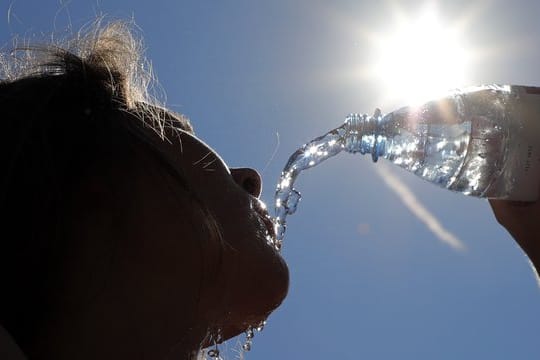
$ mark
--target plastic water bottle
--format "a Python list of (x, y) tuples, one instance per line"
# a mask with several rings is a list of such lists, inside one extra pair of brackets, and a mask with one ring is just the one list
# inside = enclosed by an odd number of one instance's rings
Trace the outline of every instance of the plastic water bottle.
[(492, 85), (459, 90), (446, 97), (428, 102), (418, 107), (405, 107), (384, 115), (377, 109), (372, 116), (353, 114), (347, 117), (344, 125), (343, 150), (352, 153), (370, 154), (375, 163), (380, 157), (412, 172), (424, 179), (445, 188), (471, 196), (527, 201), (537, 200), (540, 181), (540, 88), (509, 85), (502, 86)]
[(540, 87), (490, 85), (465, 89), (417, 107), (405, 107), (384, 115), (377, 109), (372, 116), (352, 114), (347, 117), (344, 124), (306, 143), (291, 155), (282, 172), (276, 188), (275, 199), (275, 230), (277, 237), (274, 246), (280, 250), (286, 227), (286, 218), (295, 212), (301, 195), (294, 187), (295, 181), (301, 172), (313, 167), (342, 152), (370, 154), (374, 162), (382, 157), (428, 181), (450, 190), (472, 196), (522, 201), (537, 201), (540, 184)]

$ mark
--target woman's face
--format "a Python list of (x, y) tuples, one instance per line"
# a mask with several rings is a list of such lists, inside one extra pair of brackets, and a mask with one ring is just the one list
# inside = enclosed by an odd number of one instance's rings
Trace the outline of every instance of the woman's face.
[(180, 173), (182, 180), (173, 176), (156, 157), (143, 150), (131, 160), (117, 162), (113, 170), (115, 186), (104, 186), (102, 175), (91, 179), (76, 192), (66, 221), (69, 225), (65, 232), (73, 244), (64, 271), (65, 303), (59, 305), (66, 314), (82, 314), (59, 322), (58, 338), (61, 343), (77, 344), (97, 336), (102, 343), (114, 338), (116, 347), (124, 337), (128, 347), (134, 347), (133, 338), (145, 339), (136, 343), (154, 358), (185, 352), (186, 348), (205, 347), (239, 334), (262, 321), (283, 301), (288, 289), (288, 268), (278, 252), (266, 242), (272, 228), (258, 199), (262, 182), (256, 171), (251, 169), (230, 169), (214, 151), (200, 140), (187, 132), (181, 131), (179, 135), (170, 137), (170, 142), (153, 135), (158, 148), (168, 159), (167, 163)]
[(181, 154), (181, 165), (190, 191), (194, 193), (211, 215), (215, 221), (219, 235), (207, 249), (208, 258), (215, 258), (220, 267), (216, 269), (216, 277), (210, 296), (212, 303), (207, 308), (223, 306), (225, 310), (223, 321), (225, 336), (244, 330), (249, 325), (255, 325), (264, 319), (268, 313), (278, 306), (286, 295), (288, 284), (288, 272), (286, 264), (272, 245), (268, 243), (268, 237), (275, 238), (273, 226), (263, 203), (258, 199), (262, 187), (260, 175), (254, 170), (249, 168), (229, 168), (216, 152), (196, 137), (183, 132), (180, 136), (180, 148), (176, 148)]

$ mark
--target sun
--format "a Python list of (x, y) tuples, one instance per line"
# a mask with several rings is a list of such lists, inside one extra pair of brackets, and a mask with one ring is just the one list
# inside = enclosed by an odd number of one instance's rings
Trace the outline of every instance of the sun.
[(458, 26), (445, 23), (439, 16), (434, 6), (425, 6), (421, 11), (414, 14), (400, 13), (390, 31), (386, 33), (373, 33), (370, 37), (372, 59), (369, 65), (369, 76), (374, 78), (387, 99), (403, 101), (409, 104), (417, 104), (429, 99), (440, 96), (453, 89), (467, 85), (466, 81), (470, 64), (470, 52), (467, 48), (465, 39)]

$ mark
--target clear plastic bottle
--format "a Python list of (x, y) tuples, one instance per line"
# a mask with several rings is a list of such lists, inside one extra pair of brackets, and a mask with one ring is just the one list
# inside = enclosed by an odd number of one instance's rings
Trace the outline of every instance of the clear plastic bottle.
[(351, 114), (345, 121), (343, 150), (353, 153), (371, 154), (373, 161), (384, 158), (416, 174), (422, 178), (445, 188), (471, 196), (527, 201), (537, 200), (540, 181), (540, 88), (520, 86), (504, 86), (492, 85), (472, 88), (456, 92), (446, 97), (426, 103), (418, 107), (405, 107), (384, 115), (378, 109), (373, 116)]

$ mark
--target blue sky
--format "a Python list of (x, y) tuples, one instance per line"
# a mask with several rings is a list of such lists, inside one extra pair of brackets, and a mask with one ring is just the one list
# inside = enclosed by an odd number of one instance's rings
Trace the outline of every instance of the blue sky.
[[(443, 226), (464, 244), (465, 251), (457, 251), (440, 240), (403, 204), (398, 195), (385, 184), (369, 159), (344, 153), (301, 175), (296, 185), (304, 196), (297, 213), (290, 218), (283, 253), (291, 269), (290, 295), (271, 317), (264, 332), (256, 336), (248, 359), (540, 359), (540, 291), (527, 260), (507, 233), (496, 223), (487, 202), (443, 191), (399, 169), (389, 170)], [(249, 1), (175, 1), (73, 0), (66, 5), (56, 0), (8, 0), (0, 3), (0, 44), (9, 49), (13, 35), (32, 40), (44, 39), (53, 32), (62, 35), (70, 23), (75, 30), (104, 12), (114, 18), (134, 18), (144, 37), (148, 55), (167, 97), (168, 106), (191, 117), (199, 136), (214, 147), (231, 166), (251, 166), (260, 170), (265, 180), (263, 198), (270, 203), (278, 176), (289, 155), (302, 144), (338, 125), (349, 112), (371, 112), (376, 106), (387, 112), (405, 103), (388, 80), (367, 75), (367, 70), (378, 57), (366, 35), (382, 34), (392, 30), (396, 12), (411, 18), (425, 6), (426, 1), (297, 0)], [(540, 3), (532, 1), (432, 1), (444, 23), (459, 28), (460, 38), (473, 56), (463, 85), (491, 83), (540, 85), (540, 28), (538, 24)]]

